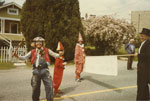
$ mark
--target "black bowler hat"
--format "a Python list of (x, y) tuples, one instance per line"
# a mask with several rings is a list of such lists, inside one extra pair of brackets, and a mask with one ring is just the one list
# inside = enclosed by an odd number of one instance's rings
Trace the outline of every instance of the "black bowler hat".
[(150, 36), (150, 30), (146, 28), (143, 28), (141, 33), (139, 34), (144, 34), (148, 36)]

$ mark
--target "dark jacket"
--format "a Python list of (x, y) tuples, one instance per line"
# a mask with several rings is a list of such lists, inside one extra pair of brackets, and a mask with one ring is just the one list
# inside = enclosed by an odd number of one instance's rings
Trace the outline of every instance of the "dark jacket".
[(150, 62), (150, 41), (148, 40), (147, 39), (141, 48), (140, 53), (139, 55), (138, 53), (138, 66), (139, 68), (137, 69), (148, 68), (149, 68)]
[(150, 100), (149, 95), (149, 88), (148, 83), (150, 83), (150, 41), (148, 40), (147, 39), (141, 48), (140, 53), (138, 55), (138, 64), (137, 79), (137, 101), (148, 101)]

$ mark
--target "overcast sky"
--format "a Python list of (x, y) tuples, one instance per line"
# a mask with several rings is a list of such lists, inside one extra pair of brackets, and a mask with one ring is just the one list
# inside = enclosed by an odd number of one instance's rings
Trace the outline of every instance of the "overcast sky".
[[(79, 0), (80, 5), (80, 9), (81, 15), (83, 18), (85, 15), (85, 13), (92, 14), (99, 16), (104, 15), (113, 15), (115, 17), (120, 18), (124, 18), (128, 20), (130, 20), (130, 17), (131, 11), (144, 10), (150, 10), (150, 0)], [(5, 2), (15, 2), (21, 5), (23, 4), (25, 0), (5, 0)]]

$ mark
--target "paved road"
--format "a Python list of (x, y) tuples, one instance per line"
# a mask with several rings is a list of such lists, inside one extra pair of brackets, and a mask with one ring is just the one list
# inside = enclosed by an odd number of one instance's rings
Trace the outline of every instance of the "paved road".
[[(85, 80), (79, 83), (80, 82), (75, 82), (74, 77), (74, 73), (75, 69), (73, 65), (66, 66), (64, 73), (63, 81), (60, 88), (63, 92), (65, 92), (64, 96), (61, 98), (56, 98), (55, 101), (135, 101), (137, 88), (136, 87), (136, 76), (137, 78), (136, 71), (137, 73), (136, 66), (136, 62), (133, 63), (133, 68), (135, 68), (134, 70), (130, 70), (130, 71), (126, 69), (126, 61), (118, 61), (118, 66), (119, 70), (118, 72), (118, 76), (112, 76), (98, 75), (86, 73), (82, 73), (82, 75)], [(1, 70), (0, 73), (0, 101), (31, 101), (32, 88), (31, 88), (30, 84), (32, 73), (32, 69), (22, 68), (16, 68), (18, 69), (6, 70)], [(42, 83), (41, 92), (41, 99), (45, 98), (45, 94), (43, 85)], [(53, 75), (53, 69), (54, 68), (50, 67), (51, 75)]]

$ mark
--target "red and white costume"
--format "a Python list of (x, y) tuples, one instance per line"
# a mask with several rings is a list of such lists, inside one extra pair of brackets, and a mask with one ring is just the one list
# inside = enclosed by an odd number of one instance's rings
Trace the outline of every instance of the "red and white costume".
[[(86, 55), (84, 49), (84, 44), (81, 44), (77, 43), (75, 49), (75, 60), (74, 58), (75, 62), (76, 69), (75, 73), (76, 75), (76, 79), (80, 79), (80, 75), (83, 70), (84, 65), (85, 61), (85, 57)], [(79, 37), (78, 41), (83, 41), (81, 34), (79, 32)]]
[[(62, 81), (64, 68), (64, 63), (63, 65), (64, 61), (64, 56), (61, 56), (57, 58), (56, 57), (54, 69), (53, 81), (54, 93), (57, 94), (58, 93), (58, 89)], [(62, 50), (64, 50), (63, 45), (59, 42), (58, 44), (57, 51)]]

